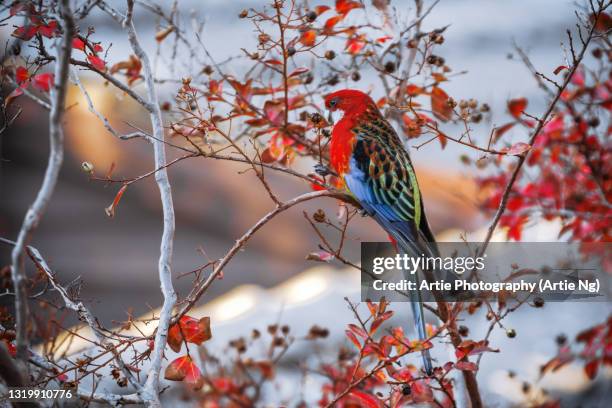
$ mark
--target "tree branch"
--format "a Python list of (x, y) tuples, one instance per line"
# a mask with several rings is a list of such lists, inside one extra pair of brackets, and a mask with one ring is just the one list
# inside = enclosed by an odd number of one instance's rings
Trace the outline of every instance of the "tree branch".
[(69, 68), (69, 63), (72, 47), (72, 39), (75, 31), (75, 27), (70, 7), (69, 0), (62, 0), (59, 6), (61, 18), (64, 23), (62, 40), (57, 45), (58, 52), (55, 69), (55, 78), (53, 87), (51, 91), (51, 108), (49, 117), (50, 123), (49, 127), (50, 147), (49, 158), (43, 182), (34, 201), (26, 213), (12, 253), (11, 274), (15, 292), (17, 358), (26, 363), (28, 352), (28, 338), (27, 327), (28, 313), (26, 279), (26, 274), (24, 266), (24, 250), (33, 232), (36, 228), (54, 191), (63, 159), (63, 141), (62, 120), (64, 114)]
[(163, 214), (163, 229), (158, 266), (158, 272), (162, 291), (164, 298), (155, 340), (150, 369), (142, 394), (142, 398), (149, 407), (162, 407), (159, 398), (159, 378), (162, 362), (167, 341), (167, 336), (173, 309), (177, 299), (177, 295), (173, 288), (171, 267), (175, 226), (175, 219), (171, 188), (166, 167), (166, 157), (164, 139), (165, 135), (163, 125), (161, 111), (149, 58), (143, 49), (137, 36), (135, 27), (132, 19), (134, 0), (127, 0), (128, 8), (125, 23), (130, 44), (134, 52), (142, 63), (144, 80), (147, 90), (148, 106), (154, 139), (153, 143), (155, 160), (155, 167), (161, 169), (154, 174), (160, 192)]
[[(582, 49), (575, 59), (563, 82), (555, 94), (544, 113), (537, 121), (537, 125), (532, 134), (529, 141), (529, 145), (532, 146), (555, 108), (562, 94), (569, 84), (573, 76), (583, 59), (595, 32), (595, 23), (598, 21), (601, 14), (609, 4), (605, 6), (602, 1), (598, 1), (598, 8), (593, 19), (587, 37), (584, 41)], [(518, 161), (504, 190), (500, 204), (489, 228), (483, 244), (479, 250), (477, 256), (483, 255), (502, 216), (505, 211), (508, 200), (521, 169), (527, 158), (531, 149), (530, 149), (518, 156)]]
[(279, 205), (263, 217), (238, 239), (232, 247), (219, 262), (205, 281), (199, 284), (186, 299), (186, 302), (175, 316), (172, 322), (175, 322), (192, 308), (229, 262), (246, 244), (257, 231), (279, 214), (296, 205), (310, 200), (322, 197), (332, 197), (353, 203), (351, 198), (345, 194), (338, 191), (328, 190), (322, 190), (303, 194)]

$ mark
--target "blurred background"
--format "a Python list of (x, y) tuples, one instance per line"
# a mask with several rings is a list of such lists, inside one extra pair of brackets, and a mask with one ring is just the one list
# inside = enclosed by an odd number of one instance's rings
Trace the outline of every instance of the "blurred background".
[[(90, 181), (80, 167), (83, 161), (92, 163), (100, 177), (115, 163), (114, 177), (134, 177), (153, 169), (152, 147), (140, 139), (118, 142), (89, 111), (78, 89), (72, 86), (67, 104), (71, 107), (66, 120), (66, 158), (54, 197), (32, 241), (64, 283), (80, 277), (84, 281), (81, 296), (105, 325), (127, 318), (128, 311), (137, 316), (160, 306), (162, 300), (156, 271), (162, 225), (159, 194), (153, 178), (132, 185), (124, 195), (113, 219), (106, 216), (104, 209), (111, 203), (119, 186)], [(456, 71), (467, 70), (466, 74), (445, 85), (445, 90), (455, 98), (475, 98), (492, 106), (492, 124), (503, 124), (507, 99), (527, 96), (532, 112), (540, 112), (545, 102), (527, 68), (514, 56), (513, 42), (525, 48), (539, 70), (549, 73), (564, 62), (561, 46), (566, 28), (574, 26), (576, 2), (568, 0), (541, 0), (534, 2), (511, 2), (500, 0), (441, 1), (425, 21), (424, 31), (450, 25), (445, 34), (446, 41), (439, 52)], [(177, 218), (173, 270), (179, 298), (191, 289), (191, 275), (179, 277), (208, 261), (203, 252), (212, 259), (222, 257), (240, 235), (272, 208), (272, 203), (252, 173), (239, 174), (246, 166), (205, 159), (185, 160), (169, 169)], [(214, 331), (224, 339), (253, 323), (274, 323), (283, 307), (282, 298), (271, 295), (291, 279), (316, 265), (304, 258), (309, 252), (317, 250), (318, 240), (301, 212), (324, 208), (332, 218), (338, 206), (330, 199), (295, 208), (268, 224), (226, 268), (223, 279), (216, 282), (200, 302), (207, 311), (220, 299), (230, 299), (238, 288), (254, 294), (250, 301), (236, 304), (236, 314), (227, 314), (225, 330)], [(22, 116), (1, 138), (0, 185), (0, 236), (15, 239), (25, 212), (42, 181), (48, 152), (47, 113), (21, 96)], [(442, 239), (455, 240), (463, 230), (477, 234), (489, 223), (475, 205), (476, 188), (459, 162), (460, 153), (478, 159), (477, 154), (451, 142), (443, 152), (435, 142), (417, 151), (411, 149), (433, 231)], [(218, 62), (240, 53), (240, 48), (255, 48), (256, 40), (251, 24), (236, 17), (243, 8), (263, 5), (265, 1), (182, 0), (183, 12), (195, 12), (205, 21), (203, 41)], [(611, 307), (605, 304), (551, 305), (544, 311), (527, 310), (513, 319), (517, 328), (522, 322), (541, 334), (541, 345), (531, 337), (528, 346), (542, 353), (554, 350), (555, 326), (569, 334), (605, 318)], [(358, 295), (358, 280), (343, 279), (351, 274), (332, 264), (316, 271), (328, 280), (328, 295), (306, 304), (292, 318), (302, 331), (309, 329), (305, 322), (325, 317), (325, 323), (340, 328), (351, 319), (341, 300), (346, 294)], [(146, 114), (125, 95), (84, 72), (82, 77), (96, 105), (119, 130), (130, 132), (134, 126), (148, 129)], [(110, 64), (122, 60), (129, 52), (124, 36), (107, 16), (95, 12), (86, 23), (96, 27), (95, 39), (113, 44), (106, 59)], [(360, 219), (353, 223), (346, 251), (347, 258), (359, 261), (359, 242), (387, 240), (381, 230), (369, 219)], [(138, 12), (135, 24), (148, 51), (155, 51), (156, 19), (145, 11)], [(268, 173), (271, 181), (285, 199), (310, 190), (308, 184), (280, 175)], [(157, 60), (158, 77), (168, 74), (172, 63), (181, 77), (199, 69), (181, 55), (175, 61)], [(554, 225), (533, 225), (530, 239), (555, 239)], [(172, 100), (177, 84), (162, 84), (162, 100)], [(0, 265), (9, 264), (10, 247), (0, 246)], [(240, 59), (227, 67), (238, 73), (245, 69)], [(2, 27), (0, 38), (5, 43), (13, 27)], [(356, 86), (367, 89), (369, 83), (367, 75)], [(504, 367), (513, 357), (505, 357), (497, 366)], [(477, 135), (480, 141), (488, 139), (487, 131)], [(142, 93), (144, 85), (138, 84), (135, 89)], [(178, 154), (169, 149), (170, 159)], [(503, 335), (497, 341), (508, 342)]]

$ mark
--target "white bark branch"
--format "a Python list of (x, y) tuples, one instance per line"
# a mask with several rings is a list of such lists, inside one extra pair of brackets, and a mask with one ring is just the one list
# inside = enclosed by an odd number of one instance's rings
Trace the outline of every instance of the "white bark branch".
[(128, 10), (125, 22), (130, 44), (135, 54), (141, 60), (144, 78), (147, 91), (148, 107), (154, 139), (153, 143), (155, 160), (155, 167), (161, 169), (154, 174), (160, 192), (163, 214), (163, 229), (158, 266), (158, 272), (164, 300), (160, 314), (159, 323), (156, 334), (150, 369), (141, 396), (147, 405), (153, 407), (161, 407), (159, 399), (159, 378), (164, 352), (167, 342), (167, 336), (173, 309), (178, 299), (173, 287), (171, 267), (175, 226), (175, 218), (171, 190), (166, 167), (165, 138), (161, 111), (150, 61), (137, 36), (132, 17), (134, 1), (128, 0)]
[(16, 327), (16, 337), (17, 357), (23, 361), (27, 361), (28, 349), (28, 340), (27, 329), (28, 313), (26, 279), (24, 264), (24, 250), (33, 232), (37, 226), (54, 191), (63, 159), (63, 141), (62, 120), (64, 114), (70, 58), (72, 47), (72, 40), (75, 30), (74, 22), (70, 10), (69, 0), (61, 0), (59, 7), (61, 17), (64, 24), (62, 39), (56, 43), (57, 53), (54, 84), (51, 93), (51, 108), (49, 118), (50, 122), (49, 126), (50, 148), (49, 158), (43, 182), (34, 201), (26, 213), (13, 250), (11, 262), (11, 275), (15, 291)]

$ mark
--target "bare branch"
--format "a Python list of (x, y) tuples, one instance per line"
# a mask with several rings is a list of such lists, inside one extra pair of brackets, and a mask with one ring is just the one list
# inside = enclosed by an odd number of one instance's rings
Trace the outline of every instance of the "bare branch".
[(160, 192), (163, 214), (163, 229), (158, 266), (158, 270), (164, 301), (160, 315), (150, 369), (142, 395), (143, 399), (148, 406), (161, 407), (159, 399), (159, 377), (172, 313), (177, 297), (173, 287), (171, 267), (175, 226), (175, 217), (171, 190), (166, 167), (166, 157), (164, 139), (164, 132), (161, 111), (149, 58), (140, 44), (132, 18), (134, 0), (127, 0), (128, 10), (125, 22), (130, 44), (134, 52), (142, 63), (144, 80), (147, 88), (148, 106), (153, 133), (155, 139), (152, 143), (154, 148), (155, 167), (161, 169), (154, 174)]
[(11, 275), (15, 291), (17, 357), (24, 362), (27, 360), (28, 348), (27, 322), (28, 314), (26, 276), (24, 265), (24, 250), (31, 235), (37, 226), (54, 191), (63, 159), (63, 141), (62, 120), (65, 108), (70, 57), (72, 49), (72, 39), (75, 31), (75, 27), (70, 8), (69, 0), (61, 0), (60, 5), (60, 13), (64, 23), (63, 36), (56, 44), (58, 52), (55, 69), (55, 79), (51, 94), (50, 127), (49, 125), (50, 150), (48, 163), (43, 182), (34, 201), (26, 213), (12, 253)]

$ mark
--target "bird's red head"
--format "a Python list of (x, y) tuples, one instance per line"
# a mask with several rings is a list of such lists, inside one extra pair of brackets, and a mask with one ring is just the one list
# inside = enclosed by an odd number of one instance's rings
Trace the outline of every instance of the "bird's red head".
[(348, 89), (344, 89), (331, 93), (325, 97), (325, 107), (331, 111), (340, 110), (346, 113), (357, 114), (364, 112), (368, 107), (375, 106), (374, 102), (370, 96), (359, 90)]

